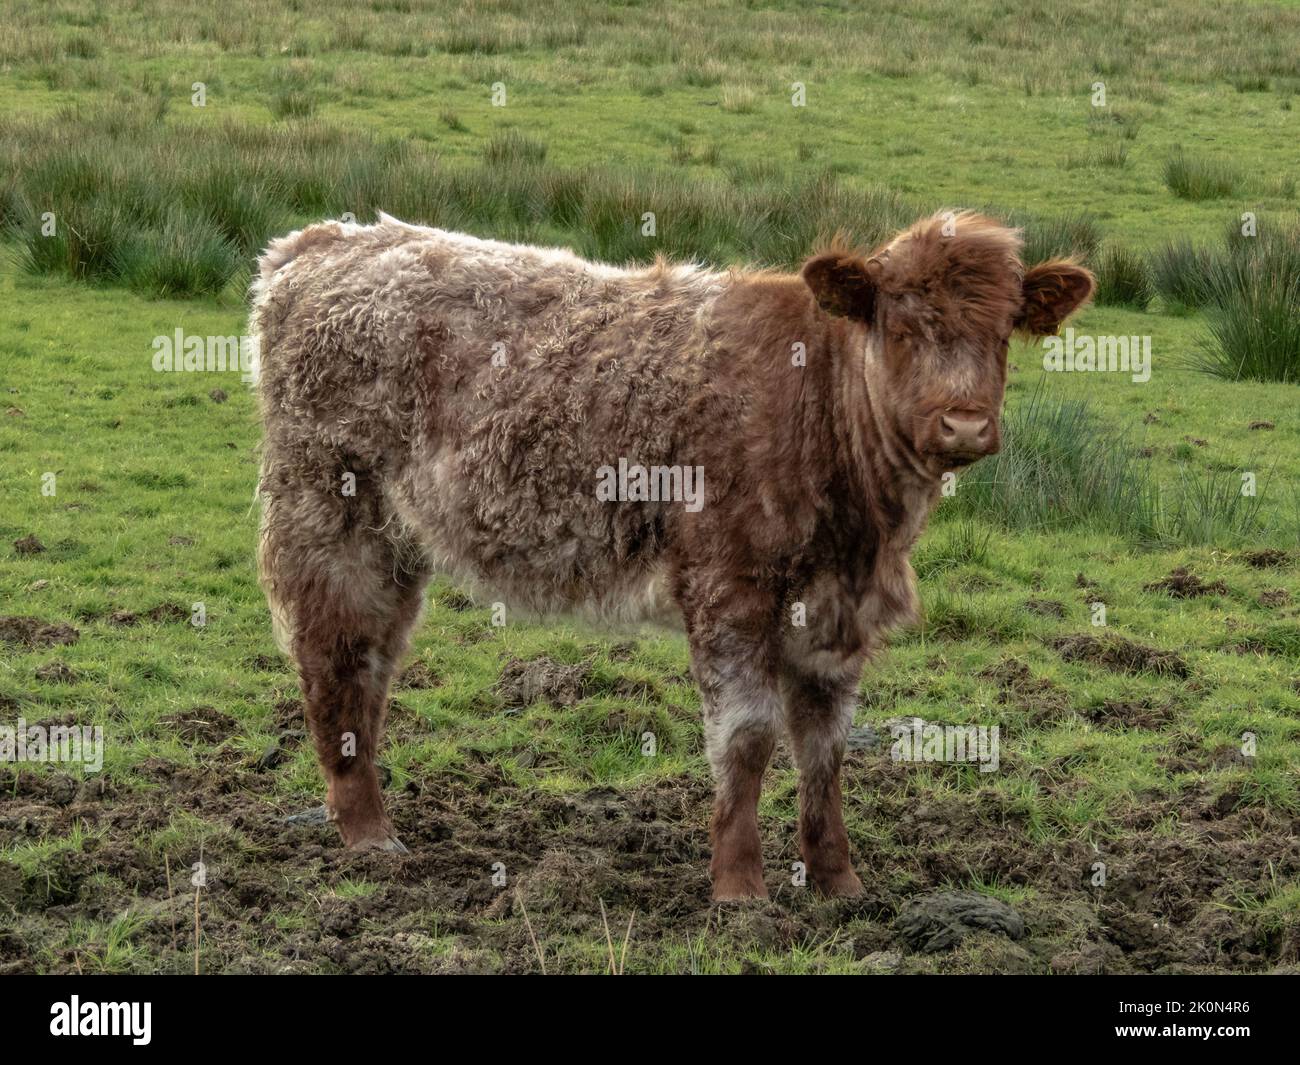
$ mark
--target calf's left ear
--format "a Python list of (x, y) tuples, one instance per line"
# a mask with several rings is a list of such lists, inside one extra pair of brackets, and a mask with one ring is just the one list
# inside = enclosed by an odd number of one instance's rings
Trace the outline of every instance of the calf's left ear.
[(1026, 272), (1023, 283), (1023, 303), (1014, 327), (1033, 336), (1053, 336), (1065, 320), (1091, 298), (1095, 288), (1095, 277), (1086, 268), (1065, 260), (1056, 260), (1038, 264)]
[(859, 256), (844, 252), (830, 251), (812, 257), (804, 265), (801, 275), (821, 309), (832, 315), (848, 317), (867, 323), (873, 320), (877, 287), (869, 264)]

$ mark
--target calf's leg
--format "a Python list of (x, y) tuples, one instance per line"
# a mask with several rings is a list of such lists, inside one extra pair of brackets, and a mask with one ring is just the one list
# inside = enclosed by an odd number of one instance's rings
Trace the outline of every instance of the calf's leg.
[(810, 882), (814, 889), (828, 896), (855, 896), (862, 893), (862, 884), (850, 864), (848, 836), (843, 821), (840, 776), (847, 735), (855, 703), (855, 685), (845, 681), (791, 674), (783, 677), (782, 687), (787, 725), (800, 778), (800, 848)]
[(386, 718), (389, 682), (421, 609), (427, 569), (423, 556), (405, 537), (384, 504), (376, 482), (357, 473), (354, 495), (340, 493), (342, 468), (322, 477), (272, 466), (262, 479), (265, 503), (261, 556), (262, 579), (276, 620), (277, 638), (298, 664), (307, 720), (327, 786), (325, 817), (335, 822), (348, 848), (402, 850), (384, 808), (375, 761)]
[(757, 812), (763, 777), (774, 748), (780, 721), (780, 701), (774, 685), (767, 680), (757, 655), (719, 655), (708, 648), (697, 646), (693, 648), (693, 669), (702, 694), (705, 742), (715, 784), (715, 799), (711, 826), (713, 898), (717, 901), (750, 898), (766, 898)]

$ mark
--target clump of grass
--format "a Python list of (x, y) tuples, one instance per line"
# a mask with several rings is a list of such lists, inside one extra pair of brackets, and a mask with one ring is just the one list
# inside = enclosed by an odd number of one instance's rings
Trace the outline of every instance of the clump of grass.
[(1161, 298), (1167, 310), (1174, 312), (1201, 308), (1210, 298), (1209, 274), (1213, 268), (1216, 253), (1208, 249), (1196, 246), (1188, 239), (1182, 238), (1158, 247), (1150, 256), (1150, 269), (1153, 289)]
[(285, 87), (278, 90), (272, 95), (268, 105), (273, 115), (280, 119), (309, 117), (315, 113), (317, 102), (315, 96), (307, 89)]
[(924, 580), (951, 569), (966, 565), (983, 565), (987, 560), (994, 527), (967, 515), (956, 520), (942, 523), (947, 535), (941, 537), (937, 535), (925, 538), (913, 559), (914, 569), (920, 579)]
[(1054, 258), (1071, 257), (1083, 262), (1092, 261), (1101, 243), (1101, 232), (1095, 220), (1086, 213), (1069, 212), (1043, 217), (1014, 212), (1008, 218), (1009, 222), (1022, 228), (1025, 243), (1022, 253), (1023, 261), (1029, 266)]
[(757, 108), (757, 97), (754, 91), (746, 87), (728, 87), (723, 90), (720, 103), (722, 110), (736, 114), (752, 114)]
[(1206, 278), (1209, 334), (1192, 357), (1192, 366), (1208, 374), (1229, 380), (1249, 380), (1300, 383), (1300, 298), (1300, 226), (1267, 228), (1261, 236), (1231, 243), (1229, 253), (1211, 262)]
[(1097, 287), (1095, 299), (1099, 305), (1132, 307), (1144, 311), (1152, 298), (1152, 286), (1149, 268), (1144, 258), (1130, 249), (1117, 245), (1109, 245), (1097, 261)]
[(1181, 198), (1193, 201), (1202, 201), (1229, 197), (1236, 193), (1241, 183), (1241, 177), (1238, 171), (1224, 163), (1188, 155), (1183, 149), (1179, 148), (1165, 163), (1163, 174), (1165, 185)]
[(1150, 540), (1156, 538), (1158, 500), (1148, 468), (1136, 461), (1128, 438), (1104, 425), (1085, 401), (1062, 398), (1041, 387), (1007, 411), (1004, 417), (1002, 451), (960, 475), (956, 494), (943, 502), (940, 512), (960, 517), (978, 517), (1005, 528), (1038, 530), (1087, 525)]
[(545, 143), (517, 130), (511, 129), (494, 135), (483, 149), (482, 158), (489, 165), (509, 168), (544, 162), (548, 149)]
[(1267, 92), (1271, 90), (1271, 81), (1267, 76), (1259, 75), (1236, 75), (1231, 80), (1234, 88), (1238, 93)]
[(117, 269), (122, 280), (133, 289), (149, 295), (167, 297), (184, 297), (218, 294), (241, 267), (240, 249), (226, 237), (209, 217), (177, 208), (168, 217), (161, 228), (134, 235), (124, 243), (118, 257)]
[(454, 132), (467, 132), (468, 128), (461, 119), (457, 112), (449, 109), (445, 109), (440, 112), (439, 118), (443, 125), (450, 130)]

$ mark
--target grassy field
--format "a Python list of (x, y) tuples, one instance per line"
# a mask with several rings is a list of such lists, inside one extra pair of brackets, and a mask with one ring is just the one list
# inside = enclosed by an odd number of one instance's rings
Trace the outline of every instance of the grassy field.
[[(255, 574), (257, 435), (254, 399), (237, 373), (155, 373), (155, 336), (241, 334), (248, 265), (264, 238), (314, 218), (375, 211), (622, 260), (667, 255), (790, 266), (836, 226), (868, 240), (937, 206), (981, 206), (1023, 222), (1034, 246), (1085, 253), (1120, 293), (1125, 255), (1141, 269), (1173, 241), (1234, 263), (1223, 236), (1251, 212), (1264, 239), (1289, 230), (1297, 211), (1298, 4), (897, 2), (865, 16), (851, 3), (371, 3), (100, 5), (17, 1), (0, 32), (0, 387), (0, 723), (102, 725), (105, 767), (0, 766), (0, 972), (217, 972), (606, 971), (606, 920), (629, 972), (1260, 972), (1300, 966), (1300, 392), (1296, 376), (1237, 381), (1193, 368), (1213, 340), (1214, 305), (1189, 310), (1165, 283), (1133, 305), (1109, 298), (1073, 323), (1080, 334), (1151, 337), (1150, 381), (1119, 373), (1044, 373), (1040, 348), (1013, 348), (1006, 454), (976, 467), (938, 513), (915, 556), (926, 613), (866, 674), (845, 773), (846, 816), (865, 898), (825, 903), (791, 882), (797, 779), (781, 752), (760, 807), (771, 903), (711, 907), (707, 877), (709, 784), (684, 639), (668, 632), (492, 624), (489, 612), (438, 584), (390, 710), (387, 801), (410, 855), (345, 855), (329, 830), (285, 827), (282, 816), (316, 802), (322, 790), (290, 665), (276, 652)], [(898, 921), (914, 901), (961, 888), (1003, 900), (1024, 918), (1023, 937), (977, 932), (950, 949), (925, 952)], [(1001, 728), (1001, 769), (892, 761), (889, 724), (910, 718)], [(50, 244), (38, 232), (45, 211), (70, 222)], [(191, 868), (205, 865), (197, 944)], [(659, 238), (639, 237), (642, 211), (656, 211)]]

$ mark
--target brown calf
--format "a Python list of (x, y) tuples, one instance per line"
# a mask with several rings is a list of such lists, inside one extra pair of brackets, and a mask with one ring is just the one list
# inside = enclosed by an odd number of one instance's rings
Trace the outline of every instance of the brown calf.
[(867, 257), (837, 246), (808, 260), (799, 276), (667, 265), (625, 270), (586, 262), (564, 251), (512, 245), (401, 223), (384, 215), (376, 226), (322, 223), (274, 242), (260, 261), (252, 321), (261, 345), (260, 390), (265, 431), (261, 572), (281, 644), (297, 660), (313, 738), (328, 784), (327, 811), (348, 846), (400, 848), (383, 807), (375, 764), (391, 677), (419, 615), (426, 578), (435, 568), (516, 608), (681, 614), (703, 703), (706, 747), (716, 782), (711, 869), (716, 899), (765, 895), (756, 810), (764, 771), (783, 727), (801, 773), (800, 845), (812, 884), (829, 895), (859, 892), (841, 812), (840, 763), (862, 668), (890, 627), (914, 618), (918, 602), (908, 557), (938, 496), (941, 474), (997, 450), (1010, 333), (1049, 334), (1092, 294), (1092, 276), (1064, 260), (1023, 269), (1016, 232), (970, 212), (923, 220)]

